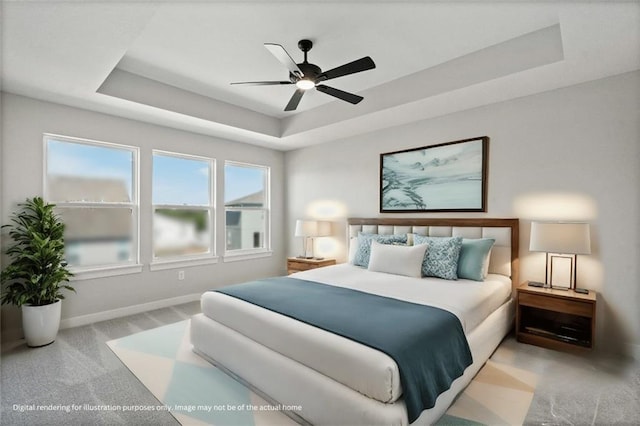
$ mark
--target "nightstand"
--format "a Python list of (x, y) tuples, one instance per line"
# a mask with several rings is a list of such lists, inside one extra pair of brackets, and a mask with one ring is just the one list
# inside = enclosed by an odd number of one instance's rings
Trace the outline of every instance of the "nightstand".
[(297, 272), (304, 271), (308, 270), (336, 264), (336, 260), (326, 258), (321, 260), (313, 259), (308, 259), (293, 257), (288, 257), (287, 260), (287, 273), (290, 274)]
[(572, 290), (565, 291), (545, 288), (529, 287), (526, 282), (517, 288), (517, 301), (516, 332), (518, 341), (552, 349), (592, 349), (594, 344), (596, 311), (596, 293), (590, 289), (588, 294), (577, 293)]

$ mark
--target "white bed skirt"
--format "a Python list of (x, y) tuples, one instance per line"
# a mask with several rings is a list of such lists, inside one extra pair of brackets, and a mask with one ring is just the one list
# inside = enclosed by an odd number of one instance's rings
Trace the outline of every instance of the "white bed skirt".
[[(383, 403), (365, 396), (324, 375), (274, 351), (199, 313), (191, 319), (191, 339), (195, 352), (239, 377), (262, 394), (268, 396), (272, 403), (290, 406), (300, 406), (301, 410), (294, 413), (315, 425), (339, 425), (343, 426), (358, 425), (408, 425), (406, 408), (402, 399), (392, 404)], [(434, 423), (444, 414), (455, 398), (471, 381), (514, 324), (514, 302), (510, 299), (470, 333), (467, 337), (475, 361), (467, 368), (462, 376), (454, 381), (450, 389), (439, 396), (434, 407), (423, 412), (413, 425), (426, 425)]]

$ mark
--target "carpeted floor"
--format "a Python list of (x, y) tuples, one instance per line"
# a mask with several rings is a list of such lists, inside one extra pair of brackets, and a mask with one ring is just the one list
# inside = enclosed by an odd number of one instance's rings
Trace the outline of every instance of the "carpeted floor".
[[(129, 370), (105, 343), (141, 332), (188, 319), (200, 311), (198, 301), (187, 304), (61, 331), (53, 344), (40, 349), (30, 349), (22, 342), (8, 344), (3, 341), (0, 383), (1, 398), (0, 425), (179, 425), (176, 419), (166, 410), (147, 411), (95, 410), (96, 405), (103, 408), (130, 406), (165, 406)], [(640, 425), (640, 363), (617, 357), (604, 356), (600, 353), (570, 354), (518, 343), (509, 335), (492, 356), (492, 364), (500, 368), (483, 371), (476, 381), (480, 387), (470, 386), (440, 423), (464, 425), (457, 408), (477, 407), (476, 399), (485, 394), (482, 386), (490, 386), (496, 375), (502, 375), (501, 368), (517, 372), (524, 392), (531, 383), (521, 375), (523, 371), (537, 375), (537, 382), (531, 403), (523, 423), (527, 425), (545, 424), (558, 425)], [(511, 423), (509, 415), (502, 412), (502, 408), (495, 407), (483, 413), (479, 423), (498, 424), (491, 421), (497, 417)], [(511, 401), (506, 395), (494, 401), (500, 406), (510, 406)]]
[[(139, 333), (107, 343), (118, 357), (163, 404), (160, 408), (168, 410), (183, 424), (193, 424), (197, 421), (218, 425), (253, 425), (258, 426), (295, 424), (257, 395), (192, 352), (189, 337), (189, 320)], [(515, 367), (490, 360), (452, 406), (438, 424), (522, 424), (532, 401), (538, 375)]]
[(158, 405), (158, 401), (109, 349), (104, 342), (187, 319), (200, 311), (199, 301), (186, 304), (60, 331), (55, 342), (45, 347), (35, 349), (27, 348), (25, 342), (12, 343), (3, 342), (1, 364), (1, 400), (0, 425), (150, 425), (159, 426), (179, 424), (172, 415), (165, 411), (146, 412), (130, 410), (94, 410), (93, 407)]

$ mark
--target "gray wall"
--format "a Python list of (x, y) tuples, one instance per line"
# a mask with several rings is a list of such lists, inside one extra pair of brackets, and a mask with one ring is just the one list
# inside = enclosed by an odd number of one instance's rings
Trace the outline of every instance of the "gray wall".
[[(63, 318), (73, 318), (201, 292), (209, 288), (260, 277), (284, 273), (285, 247), (289, 255), (299, 254), (301, 242), (293, 236), (294, 219), (314, 217), (333, 220), (333, 237), (316, 240), (316, 254), (345, 259), (345, 217), (378, 217), (379, 153), (484, 135), (490, 136), (488, 213), (463, 216), (517, 217), (521, 219), (521, 279), (544, 280), (544, 255), (528, 252), (529, 222), (534, 219), (588, 220), (592, 225), (592, 255), (578, 258), (578, 285), (599, 291), (597, 347), (640, 354), (640, 289), (638, 285), (640, 234), (640, 197), (638, 186), (640, 179), (640, 71), (540, 94), (286, 153), (251, 146), (3, 93), (1, 184), (2, 223), (6, 223), (10, 212), (25, 198), (42, 193), (42, 133), (46, 132), (139, 146), (141, 150), (141, 188), (149, 188), (151, 176), (151, 148), (215, 157), (220, 165), (226, 158), (272, 166), (272, 245), (275, 253), (271, 258), (187, 268), (184, 282), (177, 280), (177, 270), (150, 272), (150, 192), (141, 191), (141, 260), (146, 266), (141, 274), (74, 282), (79, 294), (70, 296), (64, 303)], [(16, 309), (2, 307), (2, 331), (20, 325)], [(221, 203), (218, 199), (217, 229), (222, 230)], [(221, 170), (218, 166), (218, 195), (222, 189)], [(218, 239), (218, 253), (222, 253), (223, 240)]]
[[(285, 274), (285, 242), (280, 237), (283, 233), (282, 212), (284, 208), (284, 156), (282, 152), (200, 135), (9, 94), (2, 94), (2, 182), (1, 186), (2, 224), (7, 223), (10, 214), (19, 202), (43, 192), (43, 132), (136, 146), (140, 147), (140, 245), (141, 261), (144, 266), (143, 273), (73, 282), (78, 294), (70, 294), (63, 304), (63, 319), (75, 318), (188, 295), (197, 295), (210, 288), (267, 276)], [(272, 229), (272, 241), (273, 257), (225, 263), (221, 258), (218, 264), (179, 269), (185, 271), (185, 279), (178, 282), (178, 269), (150, 272), (148, 266), (151, 259), (151, 149), (157, 149), (211, 157), (217, 159), (217, 254), (222, 255), (224, 246), (223, 165), (225, 159), (271, 166)], [(11, 307), (2, 307), (2, 329), (14, 331), (20, 324), (18, 310)]]
[(453, 216), (519, 217), (521, 221), (521, 280), (544, 280), (544, 254), (528, 252), (530, 221), (534, 219), (584, 220), (592, 224), (592, 254), (578, 258), (578, 285), (598, 291), (596, 347), (640, 354), (640, 288), (638, 284), (640, 235), (640, 201), (638, 185), (640, 181), (640, 71), (492, 105), (286, 153), (287, 229), (289, 255), (298, 254), (300, 241), (292, 236), (295, 219), (313, 217), (334, 220), (334, 237), (316, 239), (317, 254), (345, 259), (345, 218), (388, 216), (379, 214), (379, 153), (486, 135), (490, 137), (488, 197), (487, 214), (447, 214)]

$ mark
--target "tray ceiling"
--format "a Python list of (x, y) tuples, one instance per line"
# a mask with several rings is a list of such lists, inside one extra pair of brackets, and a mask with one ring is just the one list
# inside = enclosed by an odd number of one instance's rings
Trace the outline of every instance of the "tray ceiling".
[[(524, 96), (640, 69), (640, 2), (583, 3), (579, 2), (336, 2), (326, 1), (304, 2), (64, 2), (2, 2), (2, 83), (4, 91), (247, 143), (287, 150)], [(243, 87), (229, 85), (232, 81), (287, 80), (287, 71), (262, 45), (266, 42), (281, 43), (298, 63), (303, 59), (296, 42), (305, 37), (315, 42), (308, 59), (325, 70), (368, 55), (376, 61), (376, 69), (332, 80), (331, 86), (364, 96), (362, 103), (353, 106), (311, 89), (294, 112), (282, 111), (292, 94), (293, 86)]]

